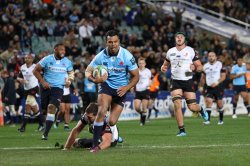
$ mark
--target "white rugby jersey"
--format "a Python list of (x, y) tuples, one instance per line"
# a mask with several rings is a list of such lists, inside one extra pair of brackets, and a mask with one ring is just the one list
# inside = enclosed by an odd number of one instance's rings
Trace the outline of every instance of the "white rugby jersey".
[(136, 91), (145, 91), (147, 89), (151, 82), (151, 71), (148, 69), (146, 68), (142, 70), (139, 70), (139, 80), (137, 84), (136, 85)]
[(171, 66), (171, 78), (175, 80), (187, 80), (192, 79), (192, 75), (186, 76), (185, 72), (192, 72), (191, 68), (190, 67), (196, 59), (198, 59), (198, 56), (194, 50), (194, 49), (188, 46), (185, 47), (185, 48), (180, 51), (175, 47), (169, 49), (166, 55), (166, 60), (170, 62)]
[(34, 69), (36, 65), (34, 64), (32, 64), (29, 68), (25, 65), (27, 64), (23, 64), (21, 67), (21, 72), (22, 76), (25, 81), (24, 85), (24, 89), (27, 90), (31, 89), (37, 86), (38, 86), (38, 81), (36, 77), (35, 77), (33, 73), (33, 69)]
[(211, 86), (214, 83), (218, 82), (218, 81), (220, 78), (221, 71), (222, 69), (222, 63), (220, 61), (216, 61), (214, 64), (210, 64), (209, 62), (204, 65), (203, 68), (204, 72), (206, 75), (206, 82), (207, 86)]
[(63, 91), (64, 89), (64, 91), (63, 95), (66, 96), (64, 95), (69, 95), (70, 93), (70, 87), (65, 87), (65, 85)]

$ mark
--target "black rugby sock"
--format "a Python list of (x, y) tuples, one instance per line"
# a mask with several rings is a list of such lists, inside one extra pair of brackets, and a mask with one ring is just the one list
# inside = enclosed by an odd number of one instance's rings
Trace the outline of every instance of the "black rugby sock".
[(102, 122), (94, 122), (94, 126), (93, 137), (93, 147), (95, 147), (99, 145), (99, 142), (101, 135), (104, 123)]

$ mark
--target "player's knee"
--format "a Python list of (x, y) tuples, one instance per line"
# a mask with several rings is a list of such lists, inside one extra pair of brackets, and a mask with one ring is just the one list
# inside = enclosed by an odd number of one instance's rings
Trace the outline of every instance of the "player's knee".
[(31, 106), (29, 105), (25, 105), (25, 111), (26, 113), (30, 113), (31, 111)]
[(104, 116), (105, 116), (106, 113), (109, 107), (107, 106), (102, 106), (98, 107), (98, 114)]
[(195, 105), (196, 103), (196, 99), (187, 99), (186, 101), (187, 105)]
[(223, 103), (219, 103), (217, 104), (218, 108), (219, 109), (223, 109)]
[(134, 108), (136, 111), (140, 110), (140, 106), (136, 104), (134, 104)]
[(211, 107), (213, 103), (212, 100), (208, 99), (205, 100), (206, 104), (207, 107)]
[(181, 102), (182, 98), (180, 95), (175, 95), (177, 96), (173, 96), (172, 99), (173, 103), (180, 102)]
[(199, 111), (200, 109), (200, 107), (195, 103), (191, 104), (189, 104), (188, 107), (190, 111), (195, 112)]
[(102, 110), (98, 110), (97, 116), (99, 117), (103, 117), (104, 118), (106, 114), (106, 111)]
[(112, 126), (116, 125), (117, 121), (118, 120), (110, 118), (109, 121), (109, 125)]
[(147, 113), (148, 111), (148, 109), (147, 108), (143, 108), (142, 111), (142, 113)]
[(25, 109), (25, 113), (30, 114), (31, 112), (31, 110), (26, 108)]
[(191, 112), (192, 111), (195, 112), (193, 111), (198, 111), (199, 109), (199, 108), (196, 102), (196, 99), (187, 99), (186, 101), (187, 105)]
[(38, 106), (36, 105), (34, 106), (31, 107), (31, 108), (34, 113), (38, 112), (39, 110), (38, 111)]
[(34, 96), (32, 95), (28, 95), (26, 101), (26, 105), (34, 106), (37, 105), (37, 102)]

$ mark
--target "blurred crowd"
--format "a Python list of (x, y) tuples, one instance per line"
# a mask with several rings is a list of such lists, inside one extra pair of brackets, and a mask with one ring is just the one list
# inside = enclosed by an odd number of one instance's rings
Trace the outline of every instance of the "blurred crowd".
[[(127, 2), (126, 0), (0, 0), (0, 35), (0, 71), (8, 70), (8, 77), (16, 78), (21, 66), (24, 62), (23, 58), (25, 54), (30, 53), (34, 54), (36, 62), (47, 55), (53, 53), (53, 50), (43, 50), (37, 53), (34, 49), (33, 40), (43, 37), (48, 42), (55, 37), (61, 37), (66, 47), (66, 54), (73, 62), (76, 78), (74, 84), (76, 90), (75, 93), (82, 97), (83, 105), (86, 98), (84, 89), (84, 73), (86, 67), (96, 54), (105, 47), (104, 36), (105, 32), (110, 29), (114, 29), (119, 30), (121, 45), (131, 51), (135, 58), (144, 57), (147, 63), (146, 67), (150, 69), (154, 68), (160, 75), (161, 79), (160, 90), (169, 90), (169, 73), (159, 73), (160, 66), (164, 61), (167, 50), (175, 45), (174, 40), (174, 35), (176, 32), (176, 27), (179, 26), (181, 31), (185, 32), (188, 45), (194, 48), (200, 53), (200, 57), (203, 63), (207, 62), (207, 53), (213, 49), (229, 73), (238, 56), (242, 56), (250, 53), (249, 47), (239, 42), (237, 36), (233, 35), (230, 39), (225, 39), (218, 35), (208, 32), (200, 31), (189, 21), (176, 25), (176, 18), (166, 13), (161, 8), (154, 8), (145, 4), (140, 3), (135, 0)], [(249, 4), (244, 1), (237, 1), (235, 4), (229, 0), (221, 5), (222, 0), (215, 0), (208, 5), (216, 6), (227, 15), (232, 15), (243, 18), (241, 11), (245, 11), (245, 18), (248, 12), (246, 9)], [(237, 3), (238, 7), (226, 10), (229, 2), (233, 6)], [(2, 73), (0, 78), (1, 90), (4, 86), (4, 79)], [(199, 1), (195, 0), (194, 2), (204, 6), (209, 1)], [(20, 92), (21, 85), (16, 81), (16, 93)], [(226, 88), (232, 88), (228, 77)], [(38, 41), (38, 47), (43, 45), (44, 43)], [(234, 14), (238, 12), (239, 16)]]
[(188, 0), (191, 2), (216, 12), (221, 13), (225, 15), (230, 17), (235, 18), (244, 22), (250, 22), (250, 15), (249, 11), (250, 7), (250, 1), (246, 0)]

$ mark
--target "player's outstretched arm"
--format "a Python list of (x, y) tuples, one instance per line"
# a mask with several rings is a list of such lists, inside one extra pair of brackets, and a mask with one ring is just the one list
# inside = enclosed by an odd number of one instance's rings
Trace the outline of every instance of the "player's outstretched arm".
[(80, 120), (75, 127), (74, 127), (70, 133), (70, 134), (65, 144), (64, 149), (65, 150), (69, 150), (72, 146), (74, 144), (75, 140), (84, 127), (85, 126)]

